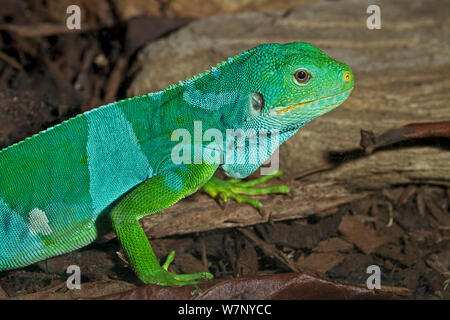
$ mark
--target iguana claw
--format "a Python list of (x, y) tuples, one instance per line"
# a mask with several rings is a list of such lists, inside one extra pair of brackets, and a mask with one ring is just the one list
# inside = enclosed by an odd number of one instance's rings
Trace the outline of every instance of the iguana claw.
[(178, 274), (168, 271), (168, 267), (174, 259), (175, 251), (171, 251), (166, 260), (164, 264), (161, 266), (160, 270), (149, 275), (148, 280), (144, 276), (142, 280), (147, 283), (152, 283), (165, 286), (181, 286), (188, 285), (197, 284), (199, 280), (204, 280), (214, 278), (212, 274), (208, 272), (201, 272), (189, 274)]
[(248, 181), (243, 181), (240, 179), (231, 179), (226, 181), (213, 177), (203, 186), (203, 190), (212, 197), (224, 202), (225, 203), (229, 197), (232, 198), (239, 203), (247, 203), (254, 207), (261, 213), (263, 212), (263, 206), (261, 202), (256, 199), (244, 196), (242, 195), (262, 195), (276, 193), (288, 194), (290, 190), (288, 186), (282, 185), (263, 187), (254, 187), (276, 177), (280, 176), (284, 173), (280, 170), (278, 170), (272, 174), (263, 176), (259, 178)]

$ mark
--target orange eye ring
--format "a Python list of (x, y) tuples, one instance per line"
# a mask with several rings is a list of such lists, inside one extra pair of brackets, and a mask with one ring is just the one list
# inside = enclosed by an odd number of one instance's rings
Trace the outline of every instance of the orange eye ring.
[(344, 72), (343, 78), (344, 82), (350, 82), (352, 78), (352, 76), (350, 72), (346, 71), (347, 72)]
[(308, 81), (311, 77), (311, 76), (307, 71), (302, 69), (295, 72), (295, 79), (300, 83), (304, 83)]

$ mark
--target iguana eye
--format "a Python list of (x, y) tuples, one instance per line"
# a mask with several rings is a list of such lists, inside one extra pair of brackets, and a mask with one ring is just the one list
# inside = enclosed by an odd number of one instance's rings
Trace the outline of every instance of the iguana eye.
[(308, 81), (311, 77), (311, 75), (305, 70), (298, 70), (297, 72), (296, 70), (295, 76), (296, 80), (300, 83), (303, 83)]

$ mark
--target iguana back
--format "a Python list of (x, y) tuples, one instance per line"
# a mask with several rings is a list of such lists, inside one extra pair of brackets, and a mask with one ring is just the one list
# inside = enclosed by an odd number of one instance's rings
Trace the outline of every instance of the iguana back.
[(153, 115), (149, 111), (154, 100), (147, 95), (110, 104), (77, 116), (7, 148), (0, 152), (0, 270), (20, 267), (61, 253), (68, 252), (92, 242), (97, 236), (96, 220), (103, 211), (124, 193), (154, 174), (151, 156), (152, 150), (144, 150), (138, 137), (151, 141), (148, 137), (155, 133), (155, 128), (150, 128), (152, 121), (145, 121)]

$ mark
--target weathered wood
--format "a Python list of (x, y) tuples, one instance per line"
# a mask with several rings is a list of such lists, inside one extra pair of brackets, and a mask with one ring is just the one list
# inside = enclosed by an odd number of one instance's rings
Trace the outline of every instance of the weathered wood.
[(332, 181), (314, 182), (306, 182), (292, 181), (287, 183), (291, 188), (291, 195), (273, 195), (260, 198), (263, 204), (265, 211), (262, 217), (255, 208), (248, 205), (239, 204), (232, 200), (228, 201), (224, 210), (211, 198), (205, 194), (197, 193), (192, 197), (181, 201), (160, 213), (143, 218), (140, 223), (148, 235), (153, 238), (177, 234), (181, 234), (225, 228), (239, 227), (274, 221), (278, 221), (299, 218), (304, 218), (314, 214), (318, 216), (323, 216), (333, 213), (331, 210), (342, 204), (366, 197), (364, 192), (352, 192), (347, 188)]

